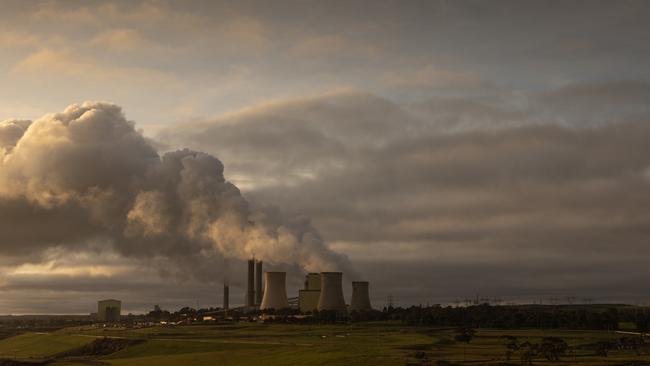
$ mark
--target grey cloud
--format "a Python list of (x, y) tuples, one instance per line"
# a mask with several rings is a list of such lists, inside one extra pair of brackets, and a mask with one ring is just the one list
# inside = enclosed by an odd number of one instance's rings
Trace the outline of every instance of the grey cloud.
[[(368, 94), (356, 92), (329, 93), (324, 98), (307, 98), (289, 102), (269, 104), (233, 117), (226, 116), (215, 121), (207, 121), (184, 124), (163, 131), (160, 137), (163, 142), (186, 143), (190, 146), (199, 146), (217, 153), (226, 161), (232, 161), (228, 165), (228, 172), (257, 171), (256, 182), (273, 185), (307, 180), (321, 171), (333, 171), (345, 164), (349, 155), (388, 143), (396, 136), (401, 136), (405, 131), (410, 135), (416, 135), (421, 125), (400, 107), (391, 101)], [(236, 176), (231, 175), (233, 180), (245, 187), (249, 182), (238, 181)]]
[(648, 278), (643, 272), (621, 271), (621, 267), (632, 264), (643, 267), (643, 259), (639, 258), (631, 262), (607, 261), (580, 263), (574, 261), (535, 263), (523, 257), (519, 261), (502, 264), (476, 263), (433, 263), (425, 261), (400, 262), (384, 261), (357, 261), (359, 268), (372, 278), (371, 289), (373, 305), (381, 307), (386, 304), (388, 296), (392, 296), (395, 304), (405, 306), (416, 304), (437, 303), (450, 304), (459, 300), (462, 304), (466, 298), (472, 299), (476, 296), (481, 298), (500, 299), (504, 302), (529, 303), (543, 301), (547, 303), (552, 296), (564, 302), (567, 297), (573, 297), (574, 301), (583, 302), (587, 300), (605, 303), (641, 303), (647, 301), (647, 288), (642, 285)]
[(516, 127), (529, 122), (530, 117), (528, 111), (522, 108), (508, 107), (501, 105), (494, 106), (493, 103), (489, 103), (478, 101), (465, 97), (461, 98), (433, 98), (415, 103), (408, 109), (421, 118), (434, 122), (438, 130), (443, 133), (456, 132), (467, 130), (482, 129), (490, 129), (506, 127)]
[[(410, 262), (428, 261), (409, 277), (396, 273), (387, 288), (403, 288), (407, 281), (427, 283), (417, 290), (434, 297), (443, 295), (426, 291), (425, 287), (438, 288), (445, 284), (444, 268), (462, 267), (472, 275), (486, 272), (503, 287), (489, 290), (499, 296), (559, 292), (563, 288), (554, 285), (552, 276), (542, 276), (543, 268), (574, 276), (575, 286), (570, 291), (580, 292), (580, 287), (591, 294), (602, 280), (601, 269), (619, 266), (620, 271), (602, 292), (637, 298), (645, 295), (629, 286), (619, 287), (624, 278), (647, 278), (638, 261), (648, 256), (649, 182), (650, 152), (647, 147), (650, 125), (646, 117), (620, 112), (616, 122), (583, 128), (580, 123), (559, 124), (534, 108), (514, 111), (505, 106), (486, 105), (472, 100), (441, 100), (407, 108), (383, 99), (340, 94), (255, 109), (229, 116), (226, 124), (222, 118), (191, 126), (181, 125), (162, 133), (162, 138), (173, 145), (174, 141), (227, 155), (232, 167), (228, 174), (254, 184), (245, 185), (245, 194), (256, 201), (277, 204), (289, 212), (306, 212), (338, 251), (348, 253), (356, 261), (364, 261), (362, 273), (372, 281), (382, 282), (389, 273), (387, 267), (408, 268)], [(277, 124), (282, 132), (265, 143), (248, 147), (257, 159), (239, 155), (241, 139), (270, 129)], [(517, 273), (526, 273), (526, 265), (536, 269), (526, 286), (512, 282)], [(457, 284), (468, 292), (478, 291), (483, 284), (468, 280)], [(301, 136), (318, 136), (314, 151), (300, 142)], [(598, 103), (604, 96), (565, 96), (567, 104), (574, 98)], [(263, 170), (264, 156), (274, 156), (275, 169)], [(307, 169), (312, 175), (296, 180), (282, 179)], [(615, 97), (605, 99), (615, 108), (627, 102)], [(365, 138), (347, 139), (362, 129), (369, 131)], [(361, 99), (357, 109), (346, 107)], [(444, 288), (458, 295), (452, 285)], [(349, 118), (345, 111), (355, 111)]]
[[(239, 252), (242, 246), (213, 247), (212, 242), (231, 243), (235, 234), (218, 226), (191, 225), (175, 214), (205, 222), (229, 209), (204, 210), (203, 196), (230, 197), (223, 204), (236, 212), (250, 211), (227, 223), (250, 221), (270, 227), (274, 239), (282, 226), (301, 239), (302, 257), (316, 250), (327, 263), (330, 254), (319, 243), (325, 241), (357, 258), (372, 257), (377, 269), (383, 256), (405, 261), (417, 254), (437, 265), (490, 258), (496, 279), (522, 257), (536, 265), (593, 252), (597, 258), (616, 255), (629, 278), (638, 278), (626, 253), (646, 254), (647, 150), (648, 89), (650, 54), (646, 1), (500, 1), (496, 2), (448, 1), (263, 2), (252, 0), (229, 3), (210, 1), (4, 1), (0, 16), (0, 81), (1, 119), (15, 116), (32, 118), (76, 100), (97, 99), (117, 101), (151, 135), (169, 122), (219, 114), (217, 118), (165, 130), (165, 144), (139, 138), (128, 122), (102, 126), (101, 121), (120, 114), (102, 107), (91, 130), (67, 125), (62, 136), (51, 122), (28, 130), (35, 134), (22, 142), (39, 141), (40, 149), (22, 143), (23, 158), (13, 150), (25, 129), (14, 121), (0, 123), (0, 212), (1, 264), (43, 260), (44, 252), (61, 244), (78, 252), (97, 242), (145, 262), (153, 253), (172, 258), (151, 262), (176, 277), (219, 278), (221, 251)], [(166, 146), (213, 152), (224, 164), (224, 175), (241, 190), (249, 206), (246, 210), (238, 193), (215, 173), (216, 161), (190, 151), (162, 158), (155, 153)], [(340, 89), (366, 90), (250, 107), (247, 112), (223, 113), (264, 101)], [(188, 183), (202, 175), (214, 190)], [(602, 280), (581, 267), (583, 279), (592, 283)], [(42, 230), (32, 230), (30, 217), (42, 224)], [(4, 164), (6, 154), (13, 154), (11, 166)], [(178, 228), (175, 232), (159, 230), (163, 225)], [(436, 276), (433, 268), (418, 278)], [(178, 205), (180, 195), (192, 205)], [(313, 216), (313, 224), (298, 216)], [(269, 206), (281, 205), (283, 214)], [(179, 168), (189, 173), (179, 178)]]
[(549, 115), (554, 115), (563, 122), (578, 125), (598, 125), (619, 120), (624, 116), (631, 116), (648, 115), (650, 111), (650, 83), (643, 81), (629, 81), (623, 81), (600, 83), (575, 83), (550, 91), (541, 93), (538, 97), (540, 108), (544, 108)]

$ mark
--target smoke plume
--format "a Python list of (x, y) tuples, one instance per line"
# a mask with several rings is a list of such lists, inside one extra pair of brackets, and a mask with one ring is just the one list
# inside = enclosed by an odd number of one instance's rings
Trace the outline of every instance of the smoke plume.
[(345, 269), (347, 258), (328, 249), (308, 218), (285, 218), (277, 209), (254, 206), (244, 198), (237, 187), (225, 180), (223, 164), (215, 157), (204, 153), (185, 149), (159, 155), (150, 142), (134, 129), (134, 123), (126, 119), (120, 107), (112, 104), (87, 102), (80, 105), (72, 105), (60, 113), (49, 114), (34, 122), (13, 120), (0, 122), (0, 256), (37, 259), (39, 254), (48, 249), (81, 250), (99, 246), (106, 246), (124, 256), (141, 259), (153, 263), (163, 263), (167, 271), (178, 271), (194, 278), (206, 278), (227, 258), (245, 259), (253, 255), (272, 264), (298, 265), (308, 271)]

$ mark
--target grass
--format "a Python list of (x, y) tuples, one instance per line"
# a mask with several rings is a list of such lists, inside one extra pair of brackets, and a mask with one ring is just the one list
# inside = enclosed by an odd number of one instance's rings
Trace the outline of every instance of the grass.
[(64, 351), (80, 347), (92, 341), (92, 338), (54, 333), (36, 333), (31, 332), (4, 339), (0, 341), (0, 358), (14, 358), (18, 359), (31, 358), (44, 358), (52, 356)]
[[(53, 366), (67, 366), (87, 364), (150, 366), (183, 365), (224, 365), (228, 366), (249, 365), (355, 365), (403, 365), (407, 362), (421, 362), (424, 356), (433, 366), (438, 362), (468, 365), (497, 365), (506, 361), (505, 352), (501, 337), (506, 334), (518, 337), (520, 341), (539, 342), (543, 337), (554, 336), (564, 338), (572, 350), (558, 362), (537, 359), (534, 364), (551, 365), (618, 365), (628, 362), (650, 362), (650, 355), (638, 356), (630, 351), (613, 351), (608, 358), (595, 355), (590, 345), (602, 340), (620, 338), (618, 334), (602, 331), (539, 330), (520, 330), (512, 331), (480, 329), (470, 344), (454, 342), (454, 330), (446, 329), (402, 327), (399, 323), (381, 323), (328, 326), (271, 325), (248, 323), (206, 326), (159, 327), (133, 330), (108, 330), (93, 328), (70, 328), (50, 334), (28, 333), (0, 341), (0, 354), (4, 357), (44, 357), (81, 346), (96, 337), (113, 336), (147, 340), (109, 355), (81, 360), (61, 360)], [(516, 354), (511, 362), (519, 363)]]

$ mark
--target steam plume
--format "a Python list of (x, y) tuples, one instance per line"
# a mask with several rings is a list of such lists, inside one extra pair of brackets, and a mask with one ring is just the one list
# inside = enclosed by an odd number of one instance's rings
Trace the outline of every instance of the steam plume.
[(214, 156), (186, 149), (159, 155), (154, 148), (134, 127), (134, 122), (127, 121), (120, 107), (112, 104), (87, 102), (80, 105), (72, 105), (60, 113), (49, 114), (34, 122), (13, 120), (0, 123), (0, 255), (17, 257), (30, 256), (52, 247), (61, 247), (72, 250), (102, 243), (125, 256), (170, 263), (197, 278), (204, 277), (225, 258), (247, 258), (253, 255), (270, 263), (298, 265), (309, 271), (340, 269), (346, 266), (347, 258), (330, 250), (307, 218), (284, 218), (277, 210), (256, 208), (243, 197), (237, 187), (225, 180), (223, 164)]

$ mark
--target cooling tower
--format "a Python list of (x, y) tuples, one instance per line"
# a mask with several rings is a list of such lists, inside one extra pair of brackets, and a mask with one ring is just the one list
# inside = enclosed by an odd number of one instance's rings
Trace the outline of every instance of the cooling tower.
[(229, 286), (226, 284), (224, 284), (223, 291), (223, 308), (224, 310), (228, 310), (229, 308)]
[(350, 308), (350, 311), (361, 311), (372, 310), (372, 309), (369, 297), (369, 282), (358, 282), (352, 281), (352, 296)]
[(262, 301), (263, 296), (262, 285), (263, 264), (261, 260), (256, 263), (255, 270), (255, 305), (260, 305)]
[(260, 306), (260, 310), (271, 309), (283, 309), (289, 307), (286, 290), (286, 272), (265, 272), (265, 289), (263, 298)]
[(246, 296), (246, 306), (251, 307), (255, 306), (254, 276), (255, 262), (256, 260), (252, 259), (248, 261), (247, 287)]
[(342, 272), (321, 272), (321, 290), (318, 305), (318, 310), (335, 310), (341, 313), (346, 313), (347, 311), (342, 288)]

